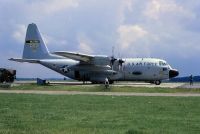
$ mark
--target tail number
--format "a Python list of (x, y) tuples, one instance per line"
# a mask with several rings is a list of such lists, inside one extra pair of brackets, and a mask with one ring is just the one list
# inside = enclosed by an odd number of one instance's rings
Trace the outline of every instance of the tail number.
[(38, 40), (28, 40), (27, 39), (26, 44), (30, 46), (33, 51), (36, 51), (39, 45), (40, 41)]

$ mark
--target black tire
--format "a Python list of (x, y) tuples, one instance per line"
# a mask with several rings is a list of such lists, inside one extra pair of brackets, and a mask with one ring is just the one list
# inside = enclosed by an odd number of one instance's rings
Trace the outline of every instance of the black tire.
[(11, 77), (10, 80), (10, 82), (14, 82), (14, 77)]
[(150, 84), (155, 84), (155, 82), (153, 81), (149, 81)]
[(6, 78), (5, 80), (8, 84), (10, 82), (10, 78)]
[(95, 81), (90, 82), (93, 84), (97, 84), (97, 82)]
[(113, 84), (115, 82), (111, 80), (110, 79), (109, 84)]
[(160, 80), (156, 80), (154, 83), (156, 84), (154, 85), (160, 85), (161, 83), (161, 81)]
[(0, 78), (0, 83), (3, 83), (4, 81), (4, 79), (2, 78)]

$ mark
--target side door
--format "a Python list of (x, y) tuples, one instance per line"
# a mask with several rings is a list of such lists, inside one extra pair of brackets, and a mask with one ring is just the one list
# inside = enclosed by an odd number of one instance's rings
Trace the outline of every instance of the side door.
[(79, 80), (80, 78), (80, 72), (76, 70), (74, 72), (75, 79)]

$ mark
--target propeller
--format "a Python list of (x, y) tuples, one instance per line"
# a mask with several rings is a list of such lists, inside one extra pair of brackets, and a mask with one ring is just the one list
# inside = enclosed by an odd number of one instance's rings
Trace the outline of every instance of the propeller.
[[(114, 45), (112, 48), (112, 56), (110, 58), (110, 65), (113, 71), (114, 67), (113, 69), (115, 61), (119, 62), (118, 63), (119, 69), (119, 71), (122, 71), (122, 66), (125, 61), (121, 58), (117, 59), (114, 57)], [(119, 55), (119, 57), (120, 57), (120, 56)]]
[(118, 59), (114, 58), (114, 56), (111, 56), (110, 60), (110, 64), (113, 71), (113, 66), (115, 62), (115, 61)]
[(122, 70), (122, 66), (125, 61), (121, 58), (118, 60), (119, 70)]
[(114, 56), (114, 49), (115, 49), (113, 45), (112, 48), (112, 55), (110, 59), (110, 65), (113, 71), (113, 66), (116, 60), (117, 60)]

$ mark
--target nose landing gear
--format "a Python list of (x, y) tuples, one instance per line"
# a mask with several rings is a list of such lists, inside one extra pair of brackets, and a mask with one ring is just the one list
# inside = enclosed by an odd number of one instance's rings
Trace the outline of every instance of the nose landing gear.
[(154, 81), (150, 81), (151, 84), (160, 85), (161, 83), (161, 81), (160, 80), (156, 80)]
[(161, 83), (161, 81), (159, 80), (157, 80), (155, 81), (154, 82), (155, 85), (160, 85)]

